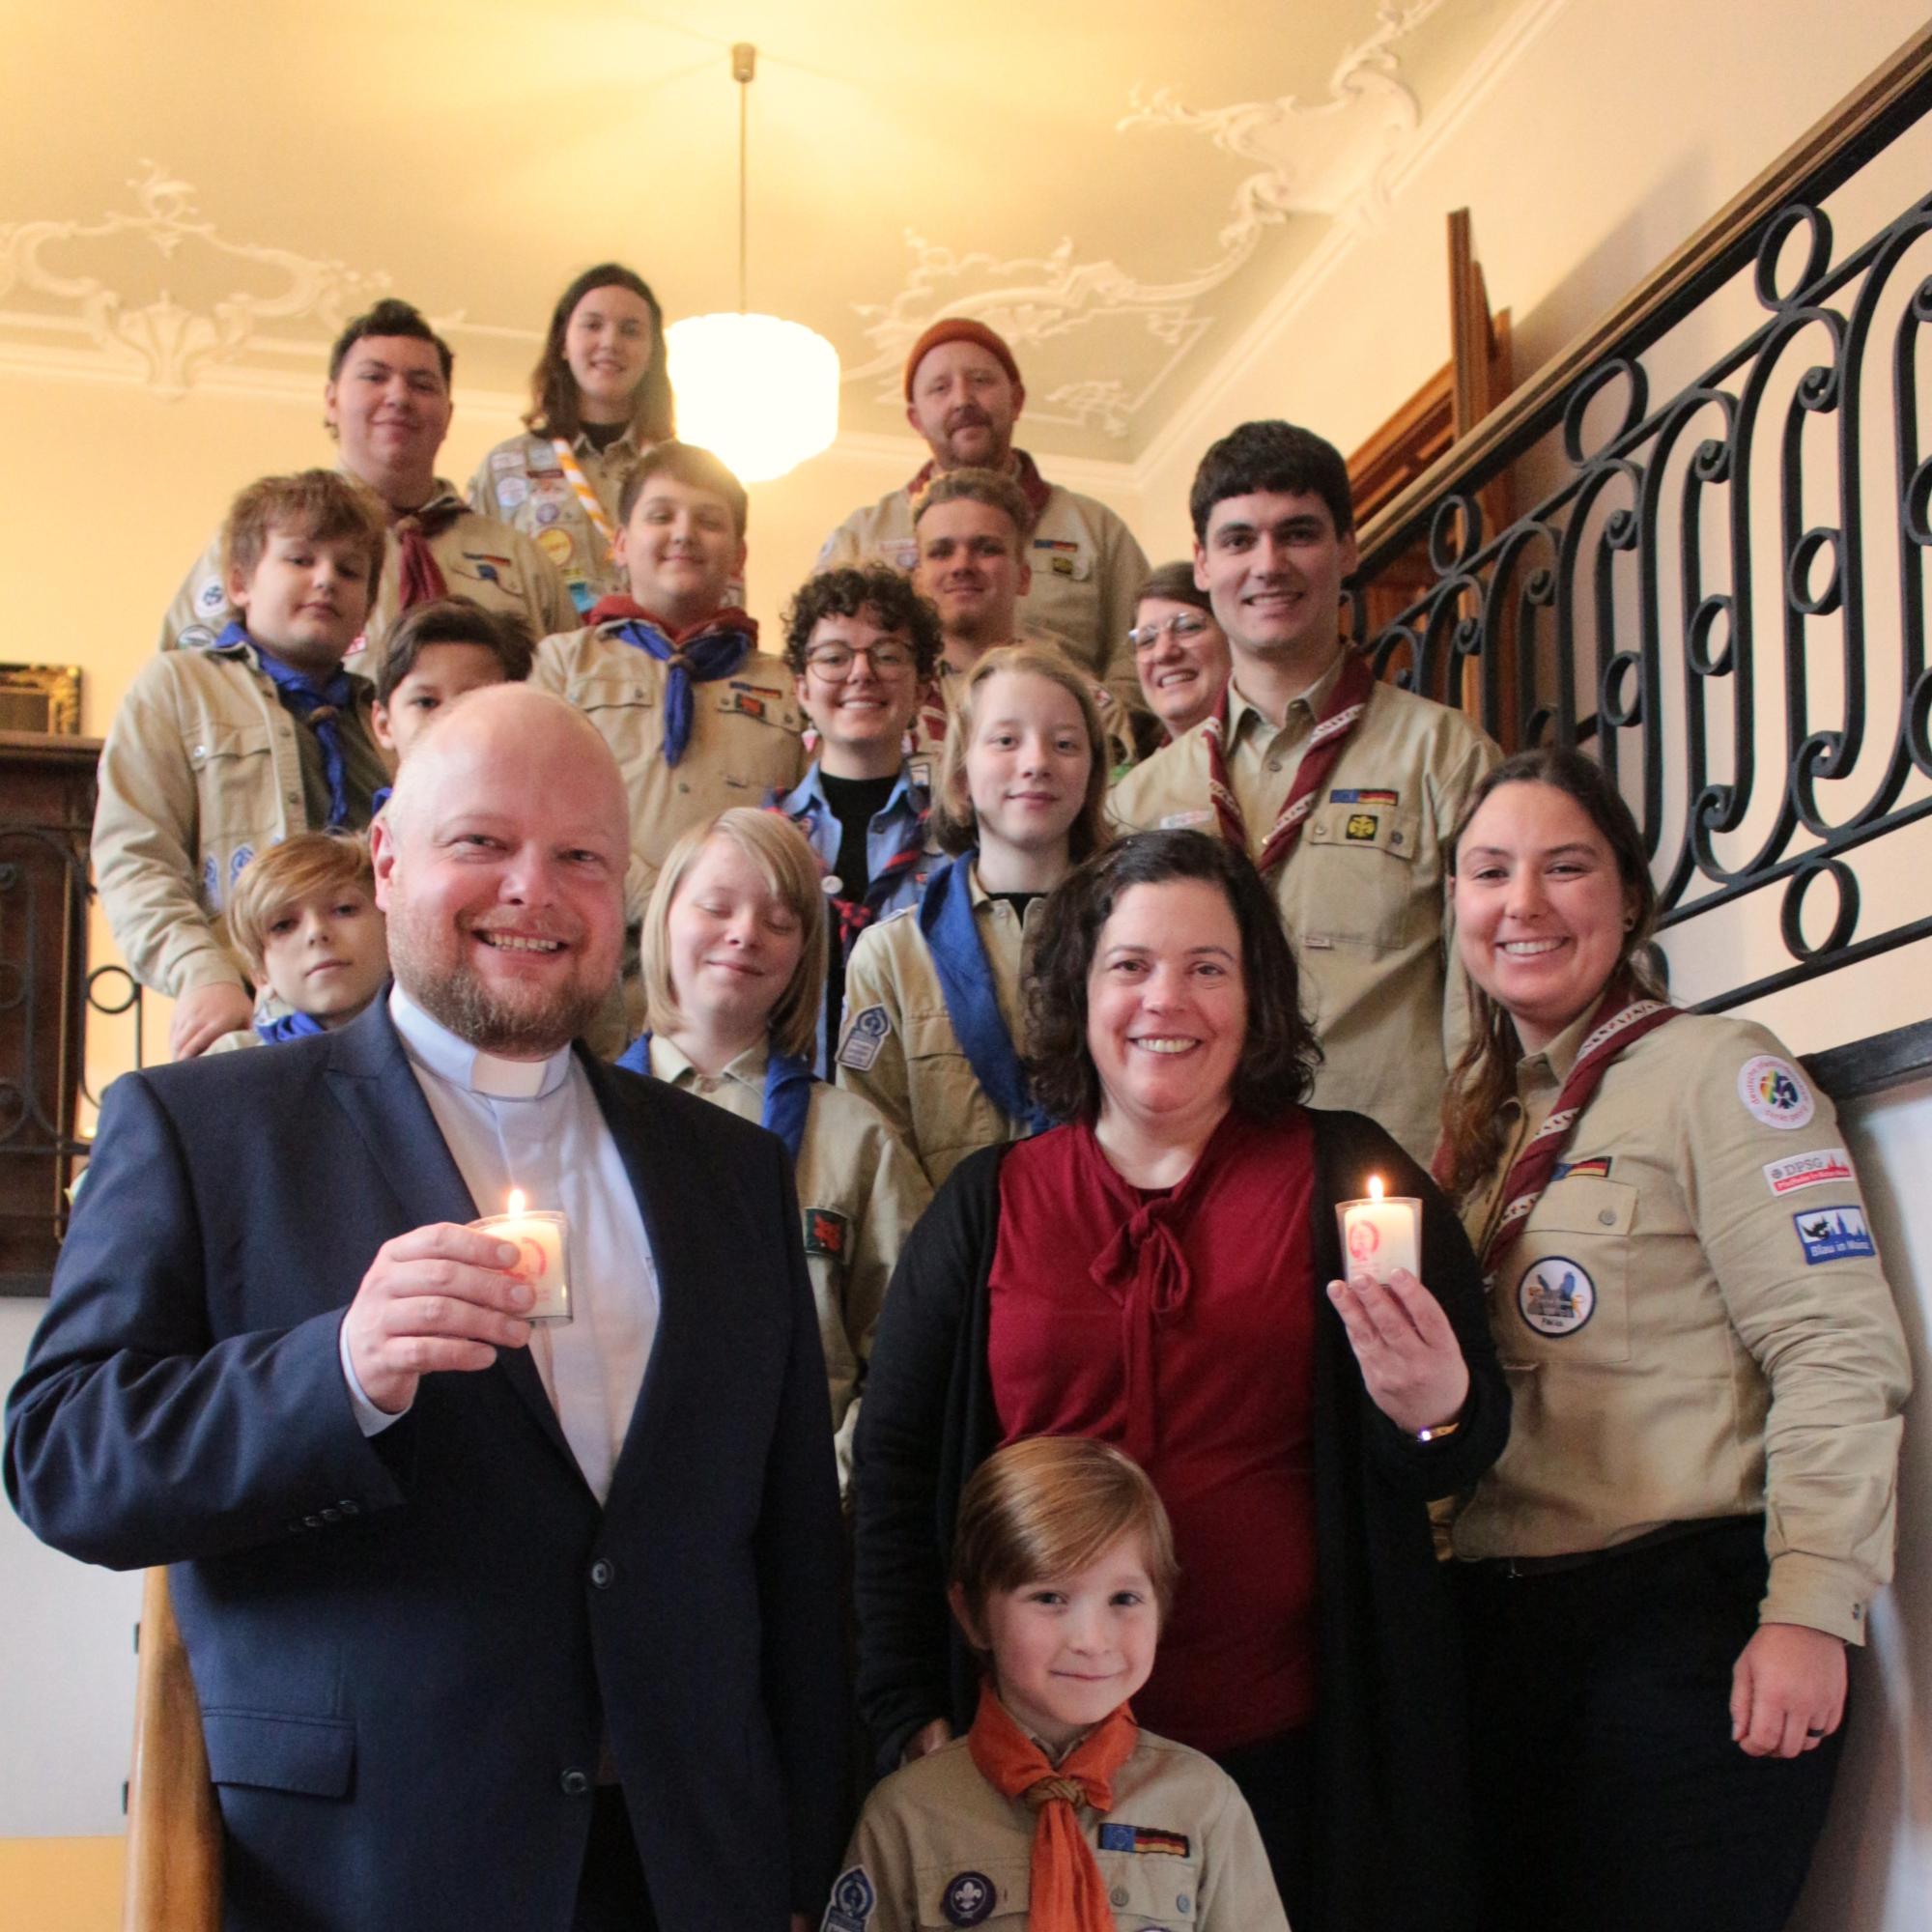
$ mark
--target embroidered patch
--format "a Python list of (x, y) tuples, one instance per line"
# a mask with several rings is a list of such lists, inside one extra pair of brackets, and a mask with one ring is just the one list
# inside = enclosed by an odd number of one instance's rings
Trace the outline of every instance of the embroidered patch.
[(222, 610), (228, 603), (225, 585), (218, 578), (204, 584), (196, 595), (196, 605), (204, 612), (213, 614)]
[(178, 635), (177, 643), (179, 648), (206, 648), (213, 646), (216, 641), (216, 634), (207, 626), (194, 625), (185, 628)]
[(497, 495), (498, 505), (509, 510), (522, 504), (528, 497), (529, 490), (527, 479), (520, 474), (499, 477), (497, 482)]
[(1033, 538), (1033, 548), (1037, 551), (1058, 552), (1076, 555), (1081, 548), (1076, 540), (1037, 537)]
[(1788, 1062), (1774, 1056), (1758, 1055), (1746, 1062), (1738, 1077), (1738, 1096), (1747, 1112), (1762, 1123), (1777, 1129), (1794, 1130), (1808, 1124), (1815, 1113), (1815, 1100), (1796, 1069)]
[(1330, 804), (1364, 805), (1377, 805), (1394, 808), (1399, 804), (1399, 791), (1386, 788), (1344, 788), (1331, 790), (1328, 795)]
[(1075, 577), (1078, 569), (1078, 558), (1062, 554), (1053, 554), (1049, 559), (1050, 568), (1055, 575), (1069, 578)]
[(231, 895), (235, 884), (242, 871), (255, 856), (255, 851), (252, 846), (244, 844), (234, 851), (229, 862), (229, 887)]
[(1190, 1852), (1190, 1841), (1186, 1835), (1172, 1832), (1122, 1824), (1102, 1824), (1099, 1829), (1098, 1849), (1146, 1855), (1160, 1855), (1186, 1858)]
[(1558, 1164), (1551, 1175), (1552, 1182), (1567, 1178), (1608, 1178), (1611, 1172), (1612, 1156), (1597, 1156)]
[(903, 573), (909, 573), (918, 563), (918, 545), (914, 538), (879, 544), (877, 553), (880, 561)]
[(884, 1006), (872, 1006), (856, 1014), (849, 1023), (838, 1056), (838, 1064), (860, 1071), (868, 1071), (876, 1062), (885, 1040), (891, 1033), (890, 1020)]
[(1875, 1256), (1875, 1247), (1862, 1209), (1851, 1207), (1838, 1207), (1794, 1215), (1793, 1219), (1807, 1264), (1815, 1264), (1835, 1260)]
[(720, 705), (722, 711), (762, 720), (770, 716), (770, 706), (768, 700), (743, 690), (733, 689), (722, 695)]
[(536, 504), (534, 512), (535, 521), (540, 526), (547, 526), (555, 525), (561, 516), (561, 507), (557, 502), (551, 500), (543, 500)]
[(221, 904), (219, 861), (213, 852), (205, 856), (202, 872), (203, 901), (211, 911), (219, 911)]
[(876, 1901), (874, 1889), (862, 1865), (849, 1868), (836, 1881), (832, 1890), (830, 1908), (822, 1923), (821, 1932), (867, 1932)]
[(1379, 819), (1378, 813), (1356, 812), (1350, 815), (1345, 824), (1345, 836), (1350, 841), (1373, 841), (1378, 829)]
[(520, 445), (507, 448), (500, 448), (493, 452), (491, 462), (493, 469), (500, 470), (523, 469), (526, 463), (526, 452)]
[(560, 566), (568, 563), (575, 554), (576, 545), (572, 533), (557, 525), (554, 524), (537, 531), (535, 537), (536, 545), (552, 562)]
[(942, 1909), (948, 1921), (954, 1926), (967, 1927), (979, 1925), (991, 1916), (996, 1900), (995, 1889), (990, 1880), (983, 1874), (969, 1870), (956, 1875), (947, 1885), (942, 1899)]
[(1765, 1164), (1762, 1170), (1773, 1196), (1780, 1196), (1817, 1184), (1853, 1182), (1855, 1177), (1847, 1151), (1841, 1147), (1814, 1151)]
[(1203, 809), (1169, 813), (1159, 820), (1157, 829), (1166, 830), (1185, 828), (1211, 823), (1214, 817), (1212, 810)]
[(748, 692), (769, 699), (781, 700), (785, 695), (782, 689), (759, 685), (746, 680), (733, 679), (727, 681), (727, 688), (733, 691)]
[(849, 1217), (835, 1210), (810, 1208), (804, 1210), (804, 1242), (807, 1255), (842, 1261), (849, 1250)]
[(908, 760), (907, 769), (908, 787), (929, 792), (932, 784), (932, 766), (929, 758), (921, 757)]
[(1520, 1279), (1518, 1291), (1519, 1310), (1526, 1324), (1539, 1334), (1558, 1339), (1576, 1333), (1587, 1324), (1595, 1311), (1597, 1299), (1593, 1281), (1585, 1271), (1570, 1259), (1552, 1256), (1531, 1265)]

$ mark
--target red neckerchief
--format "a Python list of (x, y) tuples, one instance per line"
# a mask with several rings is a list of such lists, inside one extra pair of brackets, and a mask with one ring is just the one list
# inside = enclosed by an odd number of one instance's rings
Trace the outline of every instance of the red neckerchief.
[(1083, 1803), (1103, 1813), (1113, 1807), (1112, 1778), (1133, 1753), (1139, 1729), (1126, 1703), (1117, 1707), (1056, 1766), (1011, 1718), (989, 1684), (982, 1684), (977, 1715), (967, 1739), (974, 1767), (1002, 1795), (1023, 1800), (1036, 1813), (1031, 1858), (1028, 1932), (1114, 1932), (1116, 1921), (1096, 1861), (1082, 1833), (1076, 1807)]
[(1501, 1189), (1504, 1205), (1484, 1246), (1480, 1264), (1486, 1282), (1495, 1274), (1548, 1183), (1556, 1164), (1569, 1146), (1577, 1123), (1611, 1063), (1639, 1038), (1678, 1016), (1681, 1009), (1641, 996), (1630, 980), (1619, 974), (1605, 989), (1570, 1071), (1547, 1119), (1513, 1161)]
[(438, 600), (447, 595), (446, 580), (430, 547), (431, 540), (450, 527), (467, 508), (460, 499), (447, 498), (397, 519), (392, 526), (400, 556), (399, 588), (399, 610), (406, 611), (422, 602)]
[(626, 595), (614, 594), (602, 597), (589, 611), (586, 622), (593, 627), (609, 622), (643, 621), (655, 627), (679, 651), (693, 640), (713, 631), (725, 630), (745, 635), (755, 649), (758, 632), (757, 621), (737, 606), (722, 607), (697, 622), (679, 630)]
[(904, 841), (868, 880), (863, 900), (839, 893), (829, 895), (838, 916), (840, 958), (846, 958), (861, 932), (873, 923), (901, 875), (919, 863), (925, 853), (929, 811), (919, 811), (907, 832)]
[[(1333, 768), (1343, 746), (1366, 710), (1376, 680), (1365, 659), (1345, 647), (1341, 668), (1326, 709), (1314, 726), (1288, 798), (1254, 864), (1264, 878), (1290, 856), (1314, 807), (1316, 795)], [(1225, 745), (1231, 712), (1232, 683), (1224, 689), (1216, 708), (1204, 728), (1209, 765), (1209, 794), (1223, 838), (1245, 854), (1249, 849), (1248, 830), (1229, 780)]]
[[(1033, 459), (1024, 450), (1012, 450), (1013, 478), (1025, 497), (1036, 522), (1042, 515), (1053, 487), (1042, 478)], [(930, 459), (913, 477), (908, 486), (908, 495), (915, 497), (936, 473), (936, 466)]]

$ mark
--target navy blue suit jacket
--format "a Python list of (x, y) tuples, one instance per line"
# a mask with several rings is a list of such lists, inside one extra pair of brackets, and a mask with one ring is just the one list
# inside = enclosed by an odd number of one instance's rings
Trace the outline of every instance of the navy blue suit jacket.
[(226, 1826), (226, 1917), (231, 1926), (411, 1932), (440, 1926), (568, 1927), (605, 1729), (665, 1932), (782, 1932), (788, 1911), (820, 1909), (840, 1850), (845, 1696), (839, 1615), (840, 1531), (824, 1373), (788, 1167), (776, 1138), (668, 1087), (582, 1061), (636, 1188), (661, 1279), (662, 1325), (605, 1506), (583, 1483), (526, 1351), (506, 1350), (491, 1370), (426, 1377), (403, 1421), (365, 1439), (351, 1408), (337, 1354), (341, 1316), (383, 1241), (429, 1222), (477, 1215), (381, 1002), (342, 1033), (123, 1077), (113, 1084), (44, 1321), (9, 1405), (6, 1484), (28, 1526), (58, 1548), (119, 1569), (168, 1562)]

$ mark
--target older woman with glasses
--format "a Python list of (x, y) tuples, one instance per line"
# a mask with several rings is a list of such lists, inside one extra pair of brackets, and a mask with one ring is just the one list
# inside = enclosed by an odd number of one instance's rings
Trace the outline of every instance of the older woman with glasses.
[[(1138, 835), (1084, 863), (1042, 907), (1027, 998), (1033, 1096), (1062, 1126), (961, 1161), (910, 1239), (886, 1304), (859, 1431), (856, 1497), (861, 1702), (887, 1762), (936, 1747), (971, 1721), (976, 1673), (946, 1614), (945, 1567), (962, 1485), (997, 1447), (1025, 1435), (1083, 1435), (1116, 1443), (1147, 1468), (1173, 1518), (1183, 1585), (1136, 1715), (1151, 1728), (1214, 1755), (1250, 1801), (1296, 1932), (1438, 1932), (1470, 1924), (1469, 1810), (1457, 1648), (1427, 1504), (1475, 1481), (1502, 1448), (1510, 1405), (1486, 1329), (1473, 1258), (1452, 1209), (1387, 1134), (1366, 1119), (1303, 1105), (1315, 1046), (1297, 1004), (1296, 970), (1272, 901), (1244, 857), (1209, 836), (1174, 830)], [(1421, 1198), (1420, 1271), (1344, 1281), (1335, 1206), (1379, 1175), (1391, 1194)]]
[(1232, 671), (1228, 640), (1213, 616), (1208, 593), (1196, 584), (1191, 561), (1176, 561), (1153, 570), (1138, 594), (1134, 628), (1127, 634), (1144, 699), (1169, 740), (1180, 736), (1210, 715)]

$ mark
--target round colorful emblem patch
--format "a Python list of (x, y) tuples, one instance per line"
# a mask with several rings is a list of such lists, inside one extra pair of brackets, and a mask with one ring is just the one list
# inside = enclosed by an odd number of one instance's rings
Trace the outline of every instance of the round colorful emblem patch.
[(1740, 1071), (1738, 1086), (1740, 1098), (1747, 1111), (1760, 1122), (1777, 1129), (1799, 1129), (1814, 1119), (1815, 1099), (1795, 1067), (1783, 1059), (1763, 1054), (1748, 1060)]
[(1534, 1331), (1547, 1337), (1559, 1338), (1574, 1334), (1587, 1324), (1596, 1309), (1597, 1297), (1593, 1280), (1576, 1262), (1554, 1255), (1539, 1261), (1526, 1269), (1520, 1282), (1517, 1298), (1522, 1319)]

